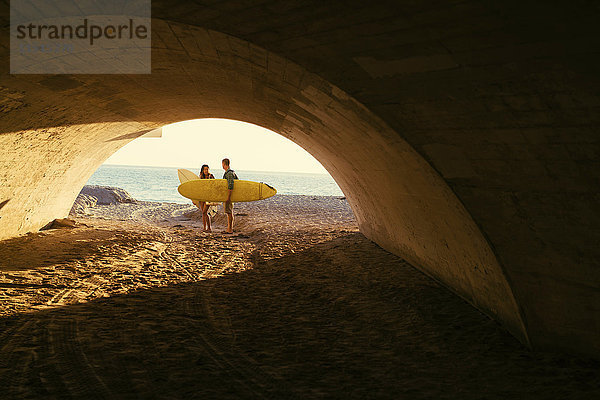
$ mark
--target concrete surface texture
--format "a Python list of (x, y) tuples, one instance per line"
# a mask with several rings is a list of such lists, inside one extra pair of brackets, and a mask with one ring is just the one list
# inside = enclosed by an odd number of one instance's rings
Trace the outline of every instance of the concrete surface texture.
[[(172, 2), (153, 0), (152, 41), (152, 75), (9, 75), (8, 4), (2, 3), (0, 99), (0, 238), (6, 238), (36, 230), (55, 218), (66, 216), (82, 186), (93, 172), (113, 152), (140, 135), (168, 123), (204, 117), (236, 119), (264, 126), (298, 143), (322, 162), (347, 196), (362, 233), (387, 250), (400, 255), (498, 321), (523, 342), (539, 348), (552, 348), (600, 355), (599, 198), (600, 48), (599, 7), (584, 1), (555, 2), (542, 8), (533, 2), (453, 1), (392, 2), (242, 1)], [(365, 167), (374, 173), (367, 178), (358, 173)]]

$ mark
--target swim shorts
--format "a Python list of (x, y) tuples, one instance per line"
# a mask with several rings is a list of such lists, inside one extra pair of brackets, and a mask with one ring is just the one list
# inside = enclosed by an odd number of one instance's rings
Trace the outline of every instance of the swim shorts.
[(233, 202), (228, 202), (230, 203), (224, 202), (223, 201), (224, 212), (227, 214), (232, 214), (233, 212)]

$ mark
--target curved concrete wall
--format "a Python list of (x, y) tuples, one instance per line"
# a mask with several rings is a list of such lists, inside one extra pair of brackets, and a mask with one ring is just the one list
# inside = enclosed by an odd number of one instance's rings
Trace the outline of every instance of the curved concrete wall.
[[(381, 245), (400, 254), (506, 325), (516, 335), (525, 340), (526, 333), (510, 288), (499, 265), (485, 240), (464, 208), (437, 174), (406, 142), (369, 111), (339, 89), (292, 63), (233, 37), (202, 29), (194, 29), (158, 20), (153, 22), (153, 34), (162, 35), (178, 32), (177, 43), (201, 43), (206, 48), (156, 47), (153, 54), (155, 74), (135, 78), (105, 77), (38, 77), (26, 80), (42, 88), (30, 91), (20, 100), (28, 105), (10, 113), (14, 126), (3, 126), (2, 147), (15, 157), (5, 179), (15, 185), (2, 187), (2, 197), (11, 200), (5, 207), (0, 233), (5, 237), (39, 228), (53, 216), (62, 216), (67, 213), (77, 193), (90, 175), (115, 149), (154, 126), (196, 117), (227, 117), (259, 124), (282, 134), (304, 147), (323, 163), (346, 194), (363, 232)], [(20, 130), (19, 121), (36, 110), (33, 115), (43, 116), (46, 127), (28, 131)], [(12, 77), (5, 83), (23, 89), (22, 77)], [(135, 123), (124, 120), (124, 111), (134, 115)], [(361, 173), (365, 165), (374, 173), (367, 178)], [(108, 98), (103, 102), (98, 93), (104, 93)], [(20, 162), (22, 168), (13, 168)]]
[[(79, 187), (108, 154), (143, 131), (169, 122), (202, 117), (221, 117), (243, 120), (265, 126), (296, 141), (322, 161), (346, 193), (364, 233), (384, 247), (403, 256), (506, 325), (518, 337), (535, 345), (600, 354), (600, 306), (598, 260), (598, 167), (599, 86), (597, 9), (579, 2), (545, 5), (543, 12), (522, 2), (435, 2), (354, 5), (350, 2), (315, 3), (266, 1), (248, 8), (237, 2), (215, 2), (209, 6), (154, 1), (152, 13), (178, 22), (153, 21), (153, 74), (149, 76), (1, 76), (0, 80), (3, 117), (0, 123), (2, 154), (2, 186), (0, 230), (4, 236), (23, 232), (67, 211)], [(356, 167), (367, 165), (380, 172), (367, 181), (357, 178)], [(246, 41), (192, 26), (200, 25), (229, 33)], [(31, 171), (44, 170), (44, 174), (31, 178)]]

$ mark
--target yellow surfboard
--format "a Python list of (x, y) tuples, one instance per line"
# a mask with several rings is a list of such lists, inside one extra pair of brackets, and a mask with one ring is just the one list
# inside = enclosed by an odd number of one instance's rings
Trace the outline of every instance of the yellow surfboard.
[(178, 169), (178, 176), (181, 184), (182, 183), (187, 182), (187, 181), (200, 179), (200, 177), (193, 172), (189, 170), (185, 169)]
[[(185, 182), (178, 186), (178, 190), (181, 195), (187, 198), (194, 200), (210, 202), (223, 202), (227, 200), (228, 192), (226, 179), (199, 179)], [(233, 202), (245, 202), (261, 200), (271, 197), (277, 193), (276, 189), (264, 183), (244, 180), (235, 180), (231, 200)]]
[[(181, 184), (182, 183), (192, 180), (198, 180), (201, 178), (193, 172), (189, 170), (185, 169), (178, 169), (178, 176)], [(209, 216), (214, 216), (217, 212), (216, 206), (220, 204), (217, 202), (207, 204), (211, 206), (208, 211)], [(192, 203), (199, 208), (200, 208), (199, 200), (192, 199)]]

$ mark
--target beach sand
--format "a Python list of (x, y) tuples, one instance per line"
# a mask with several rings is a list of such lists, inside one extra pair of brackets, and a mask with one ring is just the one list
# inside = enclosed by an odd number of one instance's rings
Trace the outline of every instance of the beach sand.
[(560, 399), (600, 399), (600, 362), (588, 358), (528, 350), (496, 323), (398, 257), (383, 250), (360, 234), (348, 203), (340, 197), (276, 196), (265, 201), (235, 204), (235, 235), (222, 234), (226, 224), (222, 209), (213, 221), (214, 234), (201, 233), (201, 215), (193, 205), (141, 202), (94, 206), (72, 214), (76, 227), (47, 230), (0, 242), (0, 398), (89, 399), (162, 398), (166, 399), (245, 398)]

